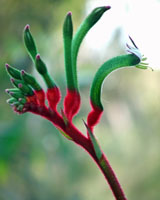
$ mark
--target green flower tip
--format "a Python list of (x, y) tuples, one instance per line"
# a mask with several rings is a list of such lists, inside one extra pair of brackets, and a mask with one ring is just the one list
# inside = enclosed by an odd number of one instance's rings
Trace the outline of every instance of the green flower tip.
[(12, 103), (17, 102), (17, 99), (13, 98), (11, 98), (6, 101), (8, 104), (14, 104)]
[(24, 76), (25, 75), (25, 71), (23, 70), (21, 70), (21, 75)]
[(36, 60), (40, 60), (40, 54), (37, 54), (36, 56)]
[(24, 29), (24, 42), (27, 50), (29, 54), (33, 60), (34, 61), (35, 61), (35, 57), (37, 53), (37, 49), (33, 38), (30, 32), (30, 26), (27, 24)]
[(23, 87), (22, 83), (19, 83), (18, 86), (18, 88), (22, 88)]
[(42, 75), (45, 75), (47, 72), (47, 68), (45, 64), (42, 60), (39, 53), (38, 55), (37, 53), (36, 58), (36, 68), (38, 72)]
[(24, 31), (28, 31), (30, 29), (30, 25), (28, 24), (27, 24), (24, 29)]
[(11, 83), (15, 84), (13, 83), (16, 81), (12, 78), (10, 78)]
[(133, 46), (128, 45), (130, 44), (126, 44), (127, 48), (127, 52), (128, 52), (134, 55), (138, 58), (139, 58), (139, 64), (137, 65), (134, 66), (141, 69), (145, 69), (149, 68), (149, 64), (145, 62), (142, 62), (148, 60), (146, 59), (148, 58), (144, 57), (144, 54), (143, 56), (135, 43), (131, 37), (129, 35), (129, 38), (131, 42), (133, 45)]
[(67, 15), (68, 16), (72, 16), (72, 12), (70, 10)]
[(91, 21), (90, 20), (91, 24), (95, 24), (100, 18), (103, 14), (105, 12), (111, 8), (111, 6), (101, 6), (103, 7), (98, 7), (93, 10), (91, 14), (90, 16), (89, 14), (89, 17)]
[(5, 65), (7, 71), (8, 71), (9, 65), (7, 62)]
[(9, 76), (13, 77), (13, 78), (21, 80), (20, 71), (17, 69), (13, 67), (6, 63), (5, 65), (7, 73), (9, 74)]
[(72, 13), (70, 12), (68, 12), (65, 19), (63, 27), (63, 35), (65, 39), (66, 37), (69, 38), (67, 37), (72, 38), (73, 27), (72, 20)]
[(9, 89), (6, 89), (5, 92), (9, 94)]

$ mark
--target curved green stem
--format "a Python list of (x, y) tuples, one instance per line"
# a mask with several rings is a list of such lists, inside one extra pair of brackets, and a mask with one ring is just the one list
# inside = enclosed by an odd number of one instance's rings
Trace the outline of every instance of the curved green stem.
[(104, 6), (102, 7), (98, 7), (94, 9), (82, 23), (76, 33), (74, 37), (73, 36), (72, 47), (72, 65), (74, 77), (74, 82), (75, 88), (77, 88), (78, 90), (77, 73), (77, 58), (79, 49), (83, 39), (88, 32), (96, 23), (101, 17), (105, 11), (109, 10), (110, 8), (110, 6)]
[(119, 68), (125, 67), (132, 66), (139, 64), (141, 60), (140, 59), (140, 58), (133, 54), (126, 54), (128, 55), (123, 55), (115, 57), (109, 60), (102, 65), (97, 72), (93, 81), (91, 88), (90, 95), (91, 101), (93, 105), (99, 107), (102, 111), (103, 109), (103, 107), (101, 101), (101, 96), (102, 84), (105, 78), (113, 71)]

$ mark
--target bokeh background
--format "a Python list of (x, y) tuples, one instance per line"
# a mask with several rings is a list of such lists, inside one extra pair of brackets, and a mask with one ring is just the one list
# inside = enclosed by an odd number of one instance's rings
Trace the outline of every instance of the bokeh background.
[(129, 33), (151, 62), (151, 67), (156, 70), (141, 70), (136, 68), (122, 69), (112, 73), (105, 82), (102, 97), (105, 110), (101, 122), (95, 129), (95, 133), (100, 143), (119, 179), (129, 200), (160, 200), (160, 89), (160, 72), (156, 69), (160, 66), (159, 59), (159, 49), (160, 41), (158, 37), (159, 33), (159, 19), (160, 1), (156, 0), (141, 1), (117, 0), (83, 0), (79, 1), (71, 0), (0, 0), (0, 200), (97, 200), (114, 199), (110, 190), (103, 176), (95, 164), (85, 152), (74, 144), (61, 136), (51, 123), (39, 117), (28, 113), (20, 116), (14, 113), (6, 102), (8, 97), (4, 90), (12, 87), (4, 67), (6, 62), (19, 69), (23, 69), (35, 75), (43, 86), (43, 81), (35, 71), (31, 61), (27, 54), (23, 44), (22, 35), (25, 24), (30, 24), (31, 31), (35, 38), (40, 54), (47, 64), (50, 72), (55, 78), (61, 89), (63, 98), (65, 94), (65, 80), (63, 51), (62, 28), (64, 17), (68, 11), (72, 11), (74, 24), (74, 29), (76, 29), (85, 16), (96, 6), (111, 5), (112, 9), (107, 12), (92, 30), (88, 34), (81, 47), (78, 60), (78, 75), (82, 101), (82, 106), (80, 112), (74, 119), (76, 126), (85, 133), (85, 129), (82, 122), (86, 117), (90, 109), (89, 102), (89, 89), (95, 73), (100, 65), (111, 57), (125, 53), (125, 44), (128, 40)]

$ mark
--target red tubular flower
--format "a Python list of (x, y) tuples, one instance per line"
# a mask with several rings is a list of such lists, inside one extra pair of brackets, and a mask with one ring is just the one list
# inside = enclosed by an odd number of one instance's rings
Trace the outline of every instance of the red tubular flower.
[(79, 92), (78, 92), (75, 90), (73, 90), (67, 89), (67, 93), (65, 98), (64, 101), (64, 112), (69, 121), (72, 121), (72, 119), (78, 112), (80, 108), (80, 96)]
[(49, 106), (52, 110), (56, 111), (57, 107), (57, 105), (59, 102), (61, 98), (60, 92), (59, 88), (55, 86), (56, 87), (50, 88), (48, 88), (47, 93), (47, 98), (49, 105)]
[(39, 106), (45, 106), (45, 93), (43, 89), (39, 90), (36, 91), (36, 89), (34, 92), (36, 96), (38, 103)]
[(103, 110), (99, 107), (95, 105), (90, 101), (90, 104), (92, 109), (88, 115), (87, 119), (87, 123), (88, 127), (92, 130), (90, 131), (93, 131), (93, 127), (97, 124), (98, 124), (99, 121), (103, 112)]
[[(137, 47), (130, 37), (134, 47), (127, 45), (129, 54), (118, 56), (107, 61), (99, 68), (93, 80), (90, 93), (90, 98), (91, 110), (87, 118), (87, 123), (84, 122), (88, 135), (86, 136), (77, 129), (72, 122), (73, 117), (77, 114), (80, 108), (80, 103), (81, 103), (77, 77), (77, 58), (79, 49), (82, 41), (88, 32), (102, 16), (104, 12), (110, 9), (110, 6), (105, 6), (94, 9), (82, 23), (73, 38), (72, 36), (73, 32), (72, 16), (71, 12), (68, 13), (65, 19), (63, 27), (64, 53), (65, 68), (67, 85), (66, 94), (63, 104), (63, 108), (60, 109), (61, 113), (58, 112), (57, 106), (61, 98), (60, 90), (53, 79), (48, 72), (47, 67), (38, 53), (34, 40), (30, 32), (29, 24), (24, 28), (24, 40), (26, 48), (35, 65), (37, 72), (41, 75), (45, 82), (47, 87), (46, 93), (41, 87), (34, 77), (23, 70), (21, 72), (18, 70), (6, 64), (6, 69), (15, 88), (5, 90), (12, 97), (7, 102), (12, 106), (14, 111), (20, 114), (27, 112), (31, 112), (44, 118), (50, 121), (65, 137), (79, 145), (86, 150), (96, 163), (104, 175), (110, 186), (116, 200), (127, 200), (115, 174), (99, 145), (93, 132), (93, 128), (99, 121), (103, 112), (103, 107), (101, 101), (101, 94), (102, 84), (105, 78), (113, 71), (119, 68), (130, 66), (135, 66), (144, 69), (148, 67), (148, 64), (141, 62), (143, 59)], [(48, 101), (48, 105), (44, 104)]]

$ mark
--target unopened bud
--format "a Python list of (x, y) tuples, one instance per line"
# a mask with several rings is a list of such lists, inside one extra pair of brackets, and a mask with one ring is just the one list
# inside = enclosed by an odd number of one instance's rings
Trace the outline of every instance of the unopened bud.
[(29, 54), (33, 60), (34, 62), (35, 60), (35, 58), (37, 54), (37, 51), (35, 43), (33, 38), (30, 32), (30, 27), (31, 26), (27, 25), (26, 26), (24, 29), (24, 42), (27, 50)]
[(37, 54), (36, 57), (36, 63), (35, 61), (37, 71), (42, 75), (45, 75), (47, 72), (47, 68), (45, 64), (40, 57), (40, 54)]
[(9, 94), (12, 98), (13, 97), (17, 99), (25, 97), (24, 96), (20, 91), (18, 92), (9, 92)]
[(34, 90), (38, 91), (42, 89), (41, 87), (33, 76), (29, 74), (23, 70), (21, 72), (21, 76), (24, 82), (30, 85), (31, 85), (31, 86)]
[(16, 98), (11, 98), (7, 100), (8, 105), (9, 104), (14, 104), (12, 103), (17, 102), (17, 99)]
[(6, 66), (6, 69), (9, 75), (14, 78), (17, 79), (21, 80), (21, 75), (19, 70), (13, 67), (12, 67), (8, 64), (4, 65)]

